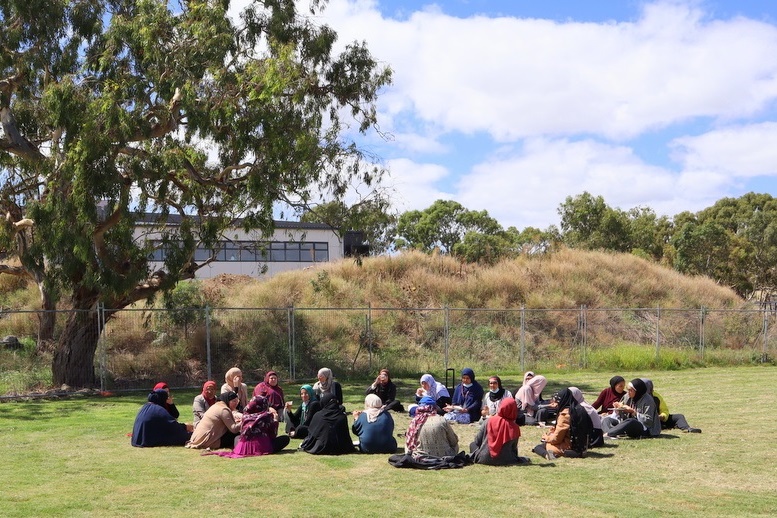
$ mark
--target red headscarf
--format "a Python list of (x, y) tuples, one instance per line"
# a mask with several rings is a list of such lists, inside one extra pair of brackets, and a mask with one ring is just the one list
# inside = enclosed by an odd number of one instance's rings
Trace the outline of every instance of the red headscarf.
[(159, 382), (154, 386), (153, 390), (157, 390), (161, 389), (165, 390), (169, 390), (169, 389), (168, 385), (164, 382)]
[(514, 398), (506, 398), (501, 401), (496, 414), (487, 420), (487, 433), (489, 452), (492, 458), (498, 457), (504, 444), (520, 437), (521, 433), (519, 427), (516, 423), (518, 412), (517, 404)]
[[(202, 396), (210, 406), (214, 405), (217, 400), (215, 393), (217, 386), (215, 381), (210, 380), (205, 382), (202, 389)], [(214, 390), (213, 396), (209, 397), (207, 393), (207, 388), (211, 386)]]

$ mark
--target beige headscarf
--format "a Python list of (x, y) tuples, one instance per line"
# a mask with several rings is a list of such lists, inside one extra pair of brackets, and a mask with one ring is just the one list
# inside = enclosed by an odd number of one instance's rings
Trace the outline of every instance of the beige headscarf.
[(365, 398), (365, 409), (364, 411), (367, 415), (367, 419), (369, 423), (375, 422), (379, 416), (382, 412), (382, 407), (383, 405), (380, 397), (374, 394), (368, 394)]

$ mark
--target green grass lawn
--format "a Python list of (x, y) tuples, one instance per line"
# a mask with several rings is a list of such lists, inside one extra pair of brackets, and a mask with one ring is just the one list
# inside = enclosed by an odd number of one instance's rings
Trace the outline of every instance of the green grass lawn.
[[(319, 457), (296, 451), (296, 439), (282, 454), (244, 459), (225, 459), (182, 448), (133, 448), (127, 435), (146, 394), (5, 403), (0, 405), (0, 454), (4, 473), (0, 499), (0, 515), (7, 516), (312, 516), (316, 515), (353, 516), (502, 516), (514, 511), (539, 516), (735, 516), (773, 515), (777, 507), (777, 427), (775, 367), (736, 367), (665, 372), (621, 373), (627, 380), (637, 376), (653, 378), (657, 390), (667, 399), (671, 412), (684, 413), (691, 425), (704, 429), (702, 435), (670, 431), (653, 440), (615, 440), (592, 452), (588, 458), (547, 461), (529, 452), (542, 434), (537, 427), (523, 427), (518, 453), (532, 458), (529, 466), (501, 467), (471, 466), (458, 470), (424, 471), (392, 468), (386, 455)], [(608, 381), (610, 374), (582, 372), (551, 376), (546, 395), (563, 386), (577, 385), (591, 402)], [(363, 386), (344, 385), (348, 409), (362, 408)], [(190, 422), (189, 403), (195, 392), (175, 392), (182, 419)], [(476, 433), (475, 426), (454, 425), (464, 450)], [(395, 380), (405, 401), (409, 403), (416, 380)], [(397, 432), (404, 432), (409, 419), (396, 415)], [(287, 393), (297, 404), (296, 387), (286, 386)], [(512, 389), (519, 383), (517, 377), (506, 380), (505, 387)]]

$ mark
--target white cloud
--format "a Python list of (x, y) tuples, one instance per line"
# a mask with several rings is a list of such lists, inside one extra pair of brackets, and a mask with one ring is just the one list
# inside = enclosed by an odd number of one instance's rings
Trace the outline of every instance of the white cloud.
[[(695, 174), (677, 175), (668, 170), (645, 163), (627, 147), (610, 145), (590, 140), (574, 142), (566, 139), (552, 140), (538, 138), (529, 140), (522, 150), (509, 156), (500, 156), (478, 165), (460, 180), (455, 198), (468, 208), (475, 210), (486, 210), (505, 227), (514, 226), (520, 229), (529, 226), (545, 228), (549, 221), (558, 220), (557, 208), (569, 196), (574, 196), (585, 191), (604, 198), (608, 205), (626, 210), (638, 206), (652, 207), (657, 213), (672, 216), (684, 210), (697, 211), (716, 199), (714, 192), (726, 179), (722, 177), (717, 181), (710, 181), (709, 175), (705, 176), (705, 183), (698, 186)], [(690, 203), (687, 189), (695, 190)]]
[(777, 44), (777, 27), (745, 18), (708, 22), (701, 10), (674, 2), (647, 5), (637, 22), (603, 23), (556, 22), (534, 19), (473, 17), (461, 20), (435, 10), (416, 12), (403, 22), (382, 18), (371, 2), (348, 3), (343, 0), (333, 1), (325, 13), (344, 41), (367, 39), (373, 55), (390, 63), (396, 74), (393, 94), (406, 96), (407, 103), (394, 103), (390, 110), (413, 108), (417, 116), (452, 132), (488, 131), (498, 140), (508, 141), (537, 134), (566, 135), (591, 132), (613, 139), (629, 138), (649, 130), (697, 117), (734, 118), (752, 115), (777, 96), (777, 62), (772, 58)]
[(693, 137), (683, 137), (675, 139), (672, 144), (675, 149), (675, 158), (682, 163), (686, 170), (710, 170), (738, 177), (767, 176), (777, 176), (777, 122), (767, 122), (752, 125), (723, 128)]

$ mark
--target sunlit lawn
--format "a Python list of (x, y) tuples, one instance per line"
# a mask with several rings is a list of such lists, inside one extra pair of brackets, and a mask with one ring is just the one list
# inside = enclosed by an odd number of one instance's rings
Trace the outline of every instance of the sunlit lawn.
[[(692, 425), (704, 429), (700, 435), (671, 431), (654, 440), (615, 440), (583, 459), (561, 459), (551, 463), (529, 452), (542, 433), (537, 427), (523, 427), (519, 451), (533, 461), (526, 467), (470, 466), (460, 470), (422, 471), (392, 468), (385, 455), (367, 456), (319, 457), (296, 451), (297, 440), (282, 454), (248, 459), (224, 459), (181, 448), (131, 448), (127, 435), (146, 394), (5, 403), (0, 406), (0, 452), (4, 474), (0, 500), (0, 516), (66, 515), (71, 516), (312, 516), (316, 515), (389, 516), (500, 516), (515, 512), (541, 516), (715, 516), (772, 515), (777, 509), (777, 428), (775, 367), (741, 367), (666, 372), (618, 373), (626, 377), (651, 377), (673, 412), (684, 413)], [(547, 394), (562, 386), (580, 386), (589, 401), (607, 384), (610, 374), (584, 372), (551, 377)], [(345, 385), (348, 410), (360, 407), (364, 393), (362, 385)], [(476, 430), (474, 426), (455, 425), (462, 449), (466, 449)], [(183, 419), (190, 420), (188, 409), (194, 391), (175, 393)], [(400, 394), (409, 404), (416, 380), (399, 380)], [(396, 415), (397, 432), (404, 432), (408, 419)], [(518, 378), (507, 380), (506, 386), (511, 389), (518, 385)], [(295, 394), (297, 386), (286, 386), (287, 393)]]

